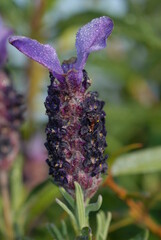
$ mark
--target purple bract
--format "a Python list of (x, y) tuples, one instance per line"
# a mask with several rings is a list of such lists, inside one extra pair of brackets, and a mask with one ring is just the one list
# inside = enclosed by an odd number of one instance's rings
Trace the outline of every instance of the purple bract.
[(113, 23), (111, 19), (105, 16), (93, 20), (81, 28), (77, 33), (76, 40), (77, 58), (73, 58), (60, 64), (55, 49), (48, 45), (44, 45), (34, 40), (24, 37), (14, 36), (9, 38), (9, 42), (19, 50), (29, 57), (38, 62), (50, 70), (50, 75), (51, 83), (48, 89), (48, 95), (45, 102), (46, 112), (48, 116), (49, 120), (46, 130), (47, 138), (46, 147), (48, 151), (48, 157), (47, 162), (49, 166), (49, 174), (53, 176), (55, 183), (64, 187), (70, 194), (74, 195), (74, 181), (77, 181), (81, 186), (85, 194), (85, 198), (90, 197), (95, 193), (101, 181), (100, 173), (105, 173), (107, 169), (106, 159), (103, 155), (106, 146), (105, 113), (102, 109), (105, 102), (99, 101), (97, 92), (87, 92), (88, 87), (90, 86), (91, 82), (84, 67), (89, 54), (93, 51), (101, 50), (106, 47), (106, 40), (111, 33), (113, 28)]

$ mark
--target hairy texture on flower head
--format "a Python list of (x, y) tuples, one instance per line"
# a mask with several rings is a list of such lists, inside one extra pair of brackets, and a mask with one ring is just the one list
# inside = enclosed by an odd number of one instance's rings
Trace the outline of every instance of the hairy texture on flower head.
[(47, 141), (45, 145), (48, 151), (49, 157), (47, 160), (49, 167), (49, 174), (53, 176), (54, 183), (64, 187), (70, 194), (74, 195), (74, 182), (77, 181), (81, 186), (85, 194), (85, 198), (90, 197), (96, 192), (101, 181), (100, 173), (105, 173), (107, 169), (106, 159), (103, 155), (105, 147), (107, 146), (105, 136), (106, 138), (105, 121), (105, 113), (102, 109), (105, 103), (99, 100), (97, 92), (85, 92), (90, 85), (90, 81), (85, 70), (83, 72), (83, 80), (80, 86), (74, 85), (71, 81), (71, 75), (74, 74), (70, 69), (67, 73), (66, 82), (64, 83), (59, 83), (51, 74), (51, 84), (48, 89), (48, 95), (45, 102), (46, 112), (49, 118), (49, 121), (46, 129)]

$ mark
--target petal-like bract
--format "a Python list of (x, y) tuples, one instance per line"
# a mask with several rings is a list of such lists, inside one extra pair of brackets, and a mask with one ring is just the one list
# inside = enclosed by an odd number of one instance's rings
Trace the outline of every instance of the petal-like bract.
[(9, 42), (14, 46), (20, 51), (30, 58), (34, 60), (44, 66), (51, 72), (52, 72), (54, 76), (62, 75), (63, 74), (63, 70), (62, 69), (58, 58), (56, 52), (54, 48), (47, 44), (46, 45), (42, 44), (35, 40), (25, 37), (18, 36), (14, 36), (9, 38)]
[(90, 22), (82, 27), (77, 33), (76, 38), (77, 60), (77, 61), (75, 65), (76, 69), (80, 69), (80, 70), (84, 68), (87, 58), (90, 52), (100, 50), (106, 47), (106, 41), (109, 36), (111, 33), (113, 28), (113, 24), (112, 20), (108, 17), (103, 16), (103, 17), (98, 18), (94, 19)]

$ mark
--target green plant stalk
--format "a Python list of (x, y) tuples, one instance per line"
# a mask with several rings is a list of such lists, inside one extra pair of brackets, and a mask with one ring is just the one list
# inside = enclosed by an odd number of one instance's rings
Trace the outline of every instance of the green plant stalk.
[(11, 211), (10, 202), (10, 198), (8, 188), (8, 176), (7, 172), (2, 170), (1, 172), (0, 170), (0, 187), (2, 200), (3, 210), (4, 220), (5, 228), (5, 232), (8, 240), (12, 240), (14, 239), (14, 235), (12, 221)]

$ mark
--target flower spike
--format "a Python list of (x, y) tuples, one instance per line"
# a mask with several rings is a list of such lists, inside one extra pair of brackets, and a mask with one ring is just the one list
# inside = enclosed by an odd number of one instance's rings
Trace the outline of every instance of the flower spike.
[(99, 100), (97, 92), (93, 92), (86, 90), (90, 87), (91, 81), (87, 73), (84, 69), (87, 58), (90, 52), (99, 50), (105, 48), (107, 37), (111, 34), (113, 27), (113, 23), (111, 19), (107, 17), (101, 17), (93, 20), (78, 31), (76, 39), (77, 58), (72, 58), (63, 62), (61, 67), (55, 49), (47, 45), (43, 45), (34, 40), (23, 37), (11, 37), (9, 42), (19, 50), (29, 57), (43, 65), (49, 69), (51, 82), (48, 88), (48, 95), (45, 102), (46, 112), (48, 116), (48, 123), (46, 129), (46, 141), (45, 145), (48, 152), (48, 159), (46, 160), (49, 167), (49, 173), (53, 178), (54, 183), (64, 188), (67, 192), (73, 196), (75, 195), (75, 182), (79, 183), (83, 191), (85, 199), (92, 197), (97, 190), (101, 180), (101, 173), (106, 173), (107, 169), (107, 156), (103, 154), (106, 146), (105, 112), (103, 110), (104, 102)]
[(23, 117), (25, 109), (24, 104), (24, 99), (22, 95), (17, 93), (7, 76), (4, 72), (0, 71), (0, 170), (9, 170), (15, 158), (18, 153), (20, 144), (19, 137), (19, 129), (23, 121)]
[(0, 171), (8, 171), (12, 165), (15, 158), (18, 153), (20, 144), (19, 135), (19, 129), (21, 124), (23, 120), (23, 114), (25, 109), (24, 106), (24, 99), (22, 95), (17, 93), (13, 86), (8, 74), (5, 71), (5, 65), (7, 57), (7, 40), (9, 36), (13, 33), (13, 30), (9, 29), (4, 23), (0, 16)]

